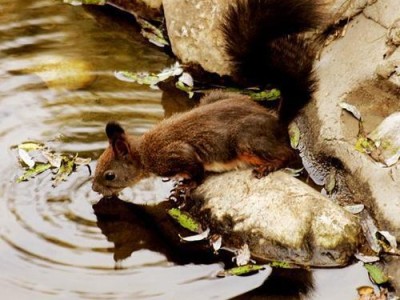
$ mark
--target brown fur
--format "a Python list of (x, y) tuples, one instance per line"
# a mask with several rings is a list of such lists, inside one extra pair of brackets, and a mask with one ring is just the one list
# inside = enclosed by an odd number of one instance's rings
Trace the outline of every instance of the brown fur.
[[(163, 177), (171, 177), (180, 176), (189, 179), (197, 185), (203, 181), (205, 171), (227, 171), (240, 168), (256, 167), (255, 172), (257, 176), (265, 176), (270, 172), (283, 167), (295, 156), (289, 145), (286, 127), (281, 124), (274, 112), (262, 107), (245, 96), (229, 93), (225, 96), (218, 91), (208, 99), (220, 99), (205, 103), (190, 111), (175, 115), (163, 121), (141, 137), (129, 137), (117, 123), (108, 123), (107, 130), (110, 145), (99, 159), (94, 178), (93, 189), (105, 195), (115, 194), (125, 187), (131, 185), (151, 173)], [(111, 180), (106, 180), (106, 173), (112, 171), (116, 177)]]

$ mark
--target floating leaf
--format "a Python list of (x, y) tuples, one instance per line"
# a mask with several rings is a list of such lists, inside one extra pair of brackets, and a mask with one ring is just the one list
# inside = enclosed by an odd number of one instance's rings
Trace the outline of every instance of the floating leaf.
[(266, 269), (265, 268), (265, 266), (249, 264), (247, 265), (241, 266), (226, 270), (222, 271), (217, 274), (218, 277), (235, 276), (247, 275), (258, 271)]
[(116, 78), (122, 81), (131, 82), (135, 82), (139, 84), (151, 85), (155, 85), (159, 82), (160, 82), (159, 78), (156, 74), (145, 72), (139, 72), (135, 73), (127, 71), (115, 71), (114, 74)]
[(76, 165), (80, 166), (81, 165), (87, 165), (91, 162), (91, 158), (86, 158), (76, 157), (74, 161)]
[(385, 274), (381, 268), (373, 264), (367, 263), (368, 264), (364, 264), (364, 266), (367, 270), (370, 276), (374, 283), (379, 285), (388, 282), (389, 280), (388, 276)]
[(171, 208), (173, 209), (168, 210), (168, 214), (175, 220), (183, 227), (193, 232), (200, 233), (202, 232), (201, 224), (195, 220), (187, 213), (180, 210), (176, 208)]
[(208, 227), (206, 230), (196, 235), (184, 237), (183, 238), (180, 234), (179, 237), (184, 241), (190, 242), (204, 240), (209, 237), (208, 236), (210, 232), (210, 230)]
[(344, 109), (352, 114), (357, 120), (361, 121), (361, 114), (355, 106), (345, 102), (340, 102), (339, 105), (342, 109)]
[(57, 186), (59, 184), (63, 181), (66, 181), (69, 175), (73, 172), (75, 163), (74, 164), (75, 157), (69, 157), (64, 156), (62, 159), (61, 165), (57, 172), (55, 177), (54, 180), (53, 186)]
[(37, 165), (33, 168), (28, 170), (21, 176), (17, 179), (17, 181), (18, 183), (24, 181), (25, 181), (47, 170), (51, 168), (51, 164), (35, 164)]
[(26, 142), (18, 145), (18, 149), (22, 149), (29, 152), (29, 151), (41, 149), (43, 148), (43, 144), (31, 142)]
[(52, 166), (56, 168), (60, 168), (61, 166), (62, 160), (62, 156), (59, 154), (53, 153), (49, 151), (45, 150), (41, 152), (43, 153), (42, 154)]
[(18, 154), (23, 163), (29, 167), (29, 170), (35, 166), (35, 162), (30, 156), (28, 153), (28, 152), (21, 148), (18, 149)]

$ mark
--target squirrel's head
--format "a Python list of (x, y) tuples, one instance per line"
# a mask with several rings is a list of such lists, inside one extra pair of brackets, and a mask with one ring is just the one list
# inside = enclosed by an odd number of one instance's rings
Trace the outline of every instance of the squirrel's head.
[(144, 174), (139, 153), (137, 148), (139, 143), (139, 138), (127, 136), (123, 128), (116, 122), (109, 122), (106, 126), (105, 130), (109, 141), (109, 145), (99, 158), (97, 164), (93, 181), (92, 189), (97, 192), (105, 196), (117, 195), (124, 188), (132, 185), (144, 177)]

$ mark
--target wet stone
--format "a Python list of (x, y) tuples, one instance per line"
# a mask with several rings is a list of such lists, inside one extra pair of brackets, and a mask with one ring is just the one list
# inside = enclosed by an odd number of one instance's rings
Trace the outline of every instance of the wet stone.
[(252, 256), (261, 260), (286, 261), (306, 266), (341, 266), (346, 264), (359, 245), (360, 227), (357, 218), (310, 187), (284, 171), (275, 172), (259, 180), (253, 177), (250, 171), (237, 171), (209, 177), (195, 192), (194, 199), (201, 202), (200, 208), (193, 208), (191, 214), (206, 213), (210, 218), (211, 229), (223, 234), (222, 247), (240, 248), (241, 244), (248, 243)]

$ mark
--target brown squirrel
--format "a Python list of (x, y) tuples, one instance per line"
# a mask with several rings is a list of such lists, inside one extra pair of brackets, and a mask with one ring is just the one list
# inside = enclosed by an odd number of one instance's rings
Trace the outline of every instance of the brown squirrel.
[(313, 73), (313, 62), (316, 52), (316, 48), (307, 43), (300, 33), (315, 28), (322, 23), (322, 15), (317, 0), (240, 0), (229, 7), (221, 27), (226, 41), (226, 51), (233, 65), (233, 78), (240, 83), (255, 85), (273, 84), (281, 90), (282, 100), (277, 113), (263, 107), (246, 96), (219, 91), (214, 91), (202, 99), (197, 107), (187, 112), (174, 115), (160, 123), (141, 137), (128, 136), (118, 122), (107, 123), (106, 130), (110, 145), (99, 158), (94, 177), (93, 190), (106, 196), (115, 195), (124, 188), (151, 174), (169, 178), (180, 177), (186, 180), (179, 187), (188, 193), (203, 181), (206, 171), (221, 172), (242, 168), (254, 167), (255, 176), (260, 177), (285, 166), (296, 156), (289, 144), (287, 125), (310, 100), (316, 85), (316, 80)]

